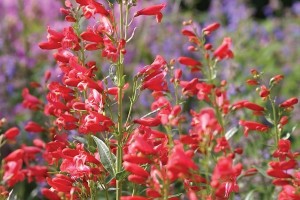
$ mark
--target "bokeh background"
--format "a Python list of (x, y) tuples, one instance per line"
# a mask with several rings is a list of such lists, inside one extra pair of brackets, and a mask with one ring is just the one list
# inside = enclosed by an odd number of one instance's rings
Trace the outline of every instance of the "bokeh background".
[[(237, 95), (248, 94), (244, 85), (245, 75), (249, 74), (249, 68), (256, 68), (264, 72), (268, 77), (278, 73), (282, 73), (288, 77), (280, 91), (283, 96), (299, 96), (300, 74), (300, 47), (300, 1), (296, 0), (156, 0), (152, 1), (139, 1), (140, 6), (156, 3), (167, 2), (168, 6), (165, 12), (165, 18), (159, 26), (151, 20), (140, 19), (135, 22), (137, 27), (136, 38), (128, 48), (127, 61), (128, 70), (136, 71), (137, 67), (150, 62), (156, 54), (161, 54), (169, 60), (182, 55), (188, 55), (186, 42), (181, 35), (182, 21), (192, 18), (199, 29), (205, 25), (218, 20), (223, 27), (209, 39), (213, 41), (219, 41), (225, 36), (230, 36), (233, 40), (235, 56), (233, 61), (222, 63), (222, 77), (231, 80), (230, 94)], [(63, 4), (63, 0), (0, 0), (0, 31), (1, 29), (0, 44), (0, 117), (7, 117), (9, 121), (17, 119), (22, 120), (21, 112), (21, 90), (33, 81), (38, 81), (46, 69), (55, 70), (55, 64), (51, 54), (38, 49), (38, 43), (46, 39), (46, 30), (48, 25), (60, 31), (65, 23), (59, 9)], [(294, 120), (300, 121), (300, 111), (296, 107), (297, 111)], [(55, 76), (59, 76), (59, 71), (55, 71)]]

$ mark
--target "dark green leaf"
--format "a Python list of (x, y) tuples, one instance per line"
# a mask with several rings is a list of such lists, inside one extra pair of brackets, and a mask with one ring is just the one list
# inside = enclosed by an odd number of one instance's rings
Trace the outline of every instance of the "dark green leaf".
[(92, 136), (94, 140), (97, 145), (98, 150), (100, 158), (100, 160), (105, 169), (112, 174), (115, 175), (115, 168), (116, 158), (114, 154), (112, 154), (110, 150), (103, 141), (98, 138), (94, 136)]

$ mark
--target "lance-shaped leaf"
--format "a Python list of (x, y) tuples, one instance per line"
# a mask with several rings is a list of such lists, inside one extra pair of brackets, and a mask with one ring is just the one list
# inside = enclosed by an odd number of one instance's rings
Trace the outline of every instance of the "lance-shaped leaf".
[(105, 169), (112, 174), (115, 175), (115, 168), (116, 158), (115, 156), (106, 145), (103, 141), (98, 138), (94, 136), (92, 136), (97, 146), (100, 158), (100, 160)]

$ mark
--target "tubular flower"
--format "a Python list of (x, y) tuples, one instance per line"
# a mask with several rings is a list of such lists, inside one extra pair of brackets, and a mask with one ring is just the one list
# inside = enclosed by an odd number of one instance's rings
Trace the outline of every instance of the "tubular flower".
[(278, 158), (282, 161), (286, 159), (287, 157), (289, 158), (293, 158), (293, 155), (290, 149), (291, 149), (291, 142), (288, 140), (280, 139), (278, 143), (278, 146), (276, 150), (274, 151), (273, 156), (274, 158)]
[(242, 169), (242, 165), (240, 163), (234, 166), (233, 167), (233, 162), (232, 158), (228, 157), (221, 157), (218, 161), (213, 173), (212, 177), (211, 186), (216, 189), (216, 193), (215, 194), (218, 198), (223, 199), (227, 199), (230, 197), (230, 193), (239, 191), (239, 187), (237, 184), (237, 178), (241, 173)]
[(161, 124), (161, 123), (160, 119), (156, 117), (157, 118), (146, 118), (138, 119), (134, 120), (134, 124), (135, 123), (146, 126), (157, 126)]
[(189, 175), (190, 171), (188, 170), (197, 170), (198, 168), (197, 166), (192, 159), (192, 155), (187, 152), (184, 151), (183, 146), (184, 145), (176, 145), (173, 149), (173, 150), (170, 156), (167, 164), (166, 167), (168, 171), (168, 175), (171, 180), (174, 180), (180, 177), (181, 176), (185, 176)]
[(216, 30), (220, 27), (220, 24), (218, 23), (213, 23), (209, 25), (202, 29), (202, 32), (206, 35), (208, 35), (212, 32)]
[(270, 90), (264, 85), (263, 84), (260, 88), (260, 92), (259, 93), (260, 97), (264, 98), (262, 99), (264, 100), (269, 96), (270, 92)]
[(245, 128), (244, 133), (244, 134), (247, 138), (249, 131), (254, 130), (262, 132), (264, 132), (268, 131), (269, 127), (265, 125), (254, 121), (249, 121), (241, 120), (240, 119), (239, 124)]
[(56, 192), (52, 191), (51, 190), (47, 188), (43, 188), (41, 191), (41, 192), (43, 195), (44, 196), (49, 199), (54, 200), (61, 200), (61, 199), (57, 194)]
[(166, 7), (166, 4), (159, 4), (157, 5), (151, 6), (143, 9), (136, 12), (134, 16), (135, 17), (142, 15), (155, 15), (156, 17), (157, 22), (160, 23), (163, 17), (163, 14), (161, 12), (162, 9)]
[(224, 38), (223, 43), (215, 50), (213, 54), (215, 58), (219, 59), (217, 60), (222, 60), (226, 58), (233, 58), (233, 53), (230, 49), (231, 43), (231, 38)]
[(123, 164), (125, 170), (137, 176), (139, 176), (145, 178), (145, 179), (149, 177), (149, 173), (144, 169), (140, 166), (136, 164), (127, 162), (125, 161)]
[(299, 200), (300, 198), (300, 194), (298, 193), (298, 189), (295, 187), (291, 185), (286, 185), (284, 186), (283, 186), (282, 190), (279, 194), (278, 196), (278, 200)]
[(23, 161), (21, 160), (16, 160), (14, 161), (10, 161), (5, 163), (4, 168), (4, 174), (2, 180), (10, 187), (12, 187), (17, 183), (23, 180), (24, 180), (25, 176), (24, 171), (22, 171), (22, 167)]
[(265, 108), (261, 106), (254, 103), (250, 102), (246, 100), (242, 100), (237, 102), (232, 105), (232, 109), (235, 110), (242, 108), (246, 108), (250, 110), (252, 110), (255, 115), (262, 115), (265, 110)]
[(83, 9), (83, 13), (86, 19), (88, 19), (95, 15), (97, 13), (105, 16), (109, 15), (109, 13), (104, 7), (101, 3), (99, 3), (94, 0), (76, 0), (76, 2), (81, 5)]
[(33, 110), (37, 110), (41, 109), (42, 105), (42, 103), (38, 98), (34, 96), (29, 93), (29, 89), (28, 88), (24, 88), (22, 92), (23, 101), (22, 103), (23, 107)]
[(279, 105), (279, 107), (287, 109), (288, 108), (293, 108), (294, 105), (298, 103), (298, 99), (294, 97), (292, 98), (291, 98), (285, 101)]
[(182, 64), (190, 67), (192, 72), (198, 71), (201, 69), (199, 68), (202, 64), (198, 61), (188, 57), (179, 57), (178, 59), (179, 63), (181, 63)]
[(4, 133), (4, 137), (9, 140), (15, 140), (15, 138), (19, 133), (20, 132), (18, 128), (17, 127), (13, 127), (9, 129)]
[(31, 121), (27, 123), (25, 127), (25, 131), (29, 132), (38, 133), (43, 132), (45, 129), (37, 123), (32, 121)]

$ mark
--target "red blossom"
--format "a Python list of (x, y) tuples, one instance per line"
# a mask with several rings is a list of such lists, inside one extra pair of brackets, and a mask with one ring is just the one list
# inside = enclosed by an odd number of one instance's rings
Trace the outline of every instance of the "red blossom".
[(287, 109), (285, 108), (293, 108), (294, 105), (298, 103), (298, 99), (294, 97), (292, 98), (291, 98), (285, 101), (279, 105), (279, 107)]
[(239, 187), (237, 184), (237, 177), (241, 174), (242, 168), (242, 166), (239, 162), (237, 165), (233, 166), (233, 162), (232, 158), (228, 157), (221, 157), (218, 161), (216, 166), (215, 167), (212, 177), (211, 185), (216, 191), (215, 196), (221, 199), (227, 199), (229, 198), (231, 193), (233, 192), (237, 192), (239, 191)]
[(208, 35), (212, 32), (216, 30), (220, 27), (220, 24), (216, 22), (214, 23), (213, 23), (209, 25), (202, 29), (202, 32), (206, 35)]
[(260, 94), (259, 92), (260, 97), (263, 97), (261, 98), (266, 99), (266, 97), (268, 97), (270, 93), (270, 90), (264, 85), (263, 84), (260, 88)]
[(231, 43), (231, 38), (224, 38), (223, 42), (222, 42), (221, 46), (220, 46), (215, 50), (213, 54), (215, 58), (219, 59), (217, 60), (222, 60), (226, 58), (233, 58), (233, 53), (230, 49)]
[(245, 128), (244, 133), (244, 134), (247, 138), (248, 134), (248, 132), (254, 130), (261, 132), (265, 132), (268, 131), (269, 127), (268, 126), (254, 121), (249, 121), (241, 120), (240, 119), (239, 124)]
[(17, 127), (13, 127), (9, 129), (4, 133), (4, 137), (9, 140), (15, 140), (15, 138), (19, 133), (20, 132), (18, 128)]
[(142, 15), (155, 15), (156, 17), (157, 22), (160, 23), (162, 19), (163, 15), (162, 16), (161, 10), (166, 7), (166, 4), (156, 4), (158, 5), (154, 5), (143, 9), (138, 11), (134, 14), (134, 18), (135, 17)]
[(29, 89), (28, 88), (24, 88), (22, 92), (23, 101), (22, 103), (23, 107), (33, 110), (37, 110), (41, 109), (42, 105), (42, 103), (38, 98), (34, 96), (29, 93)]
[(17, 160), (13, 161), (9, 161), (5, 163), (4, 168), (4, 174), (2, 180), (10, 187), (12, 187), (17, 183), (24, 180), (25, 176), (23, 171), (21, 170), (22, 168), (23, 161), (21, 160)]
[(134, 122), (135, 123), (146, 126), (157, 126), (161, 124), (161, 122), (159, 118), (143, 118), (141, 119), (135, 119)]
[(52, 191), (51, 190), (47, 188), (43, 188), (41, 191), (41, 192), (47, 199), (52, 200), (61, 200), (61, 199), (56, 192)]
[(198, 71), (200, 70), (200, 66), (202, 66), (202, 64), (200, 62), (189, 57), (179, 57), (178, 59), (179, 63), (180, 63), (187, 66), (191, 67), (191, 71), (193, 72)]
[(42, 126), (35, 122), (31, 121), (27, 123), (25, 127), (25, 131), (35, 133), (39, 133), (44, 131), (45, 130)]
[(123, 162), (123, 166), (125, 170), (135, 175), (140, 176), (145, 178), (149, 177), (149, 173), (144, 169), (140, 166), (136, 164), (127, 162), (125, 162), (127, 161)]

